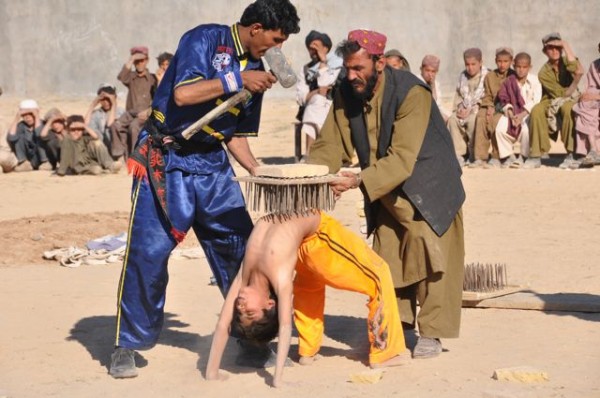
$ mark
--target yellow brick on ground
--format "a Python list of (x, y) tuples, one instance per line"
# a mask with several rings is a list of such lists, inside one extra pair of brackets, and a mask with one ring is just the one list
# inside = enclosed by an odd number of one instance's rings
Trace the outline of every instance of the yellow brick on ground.
[(383, 370), (369, 370), (363, 372), (351, 374), (350, 377), (350, 382), (357, 384), (374, 384), (379, 382), (383, 376)]
[(526, 366), (518, 366), (520, 367), (515, 367), (498, 369), (494, 370), (493, 379), (501, 381), (515, 381), (525, 383), (535, 383), (540, 382), (549, 381), (549, 377), (547, 372), (532, 367)]

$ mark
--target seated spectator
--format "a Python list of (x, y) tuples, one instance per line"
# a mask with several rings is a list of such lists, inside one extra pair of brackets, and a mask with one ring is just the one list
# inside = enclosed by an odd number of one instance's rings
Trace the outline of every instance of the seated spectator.
[(4, 125), (0, 122), (0, 174), (12, 172), (18, 164), (17, 158), (10, 148), (7, 142), (6, 137), (7, 132)]
[(564, 169), (578, 167), (579, 161), (574, 158), (573, 154), (575, 147), (574, 138), (574, 123), (572, 115), (572, 109), (579, 94), (577, 86), (583, 74), (583, 69), (581, 65), (567, 41), (561, 39), (560, 34), (555, 32), (547, 35), (542, 39), (544, 53), (549, 60), (543, 65), (538, 74), (538, 78), (543, 88), (542, 100), (532, 109), (530, 125), (530, 156), (524, 164), (524, 168), (539, 168), (541, 164), (541, 156), (550, 151), (550, 138), (557, 141), (559, 129), (561, 139), (568, 154), (559, 167)]
[[(531, 68), (531, 58), (529, 54), (522, 52), (516, 55), (514, 59), (514, 68), (515, 74), (509, 76), (501, 85), (498, 96), (503, 116), (500, 117), (495, 129), (495, 137), (498, 148), (499, 156), (504, 165), (514, 168), (522, 167), (525, 158), (529, 157), (529, 116), (533, 107), (541, 100), (542, 88), (537, 76), (529, 73)], [(520, 154), (518, 158), (514, 157), (513, 145), (516, 141), (520, 143)]]
[(116, 90), (114, 86), (107, 83), (102, 83), (97, 90), (97, 96), (91, 103), (85, 116), (85, 121), (86, 125), (93, 129), (98, 135), (107, 148), (111, 148), (111, 127), (114, 122), (124, 114), (124, 109), (118, 106)]
[[(152, 101), (152, 96), (156, 88), (157, 81), (155, 75), (150, 73), (147, 68), (148, 60), (148, 48), (144, 46), (138, 46), (130, 49), (130, 57), (119, 73), (118, 78), (128, 89), (126, 104), (126, 112), (113, 123), (111, 127), (111, 155), (115, 158), (122, 158), (125, 160), (135, 145), (136, 141), (145, 121), (149, 115)], [(134, 70), (130, 69), (134, 66)]]
[(439, 109), (445, 122), (447, 121), (449, 116), (442, 103), (442, 93), (436, 77), (439, 70), (440, 60), (436, 55), (426, 55), (423, 59), (421, 65), (419, 78), (430, 86), (433, 98)]
[[(0, 117), (0, 174), (6, 173), (10, 172), (14, 170), (18, 163), (17, 159), (15, 155), (11, 150), (9, 146), (6, 138), (7, 132), (6, 126), (2, 123), (2, 119)], [(0, 95), (2, 95), (2, 89), (0, 86)]]
[(387, 65), (394, 69), (404, 70), (410, 72), (410, 66), (407, 60), (401, 53), (401, 52), (396, 49), (391, 49), (384, 54), (386, 61)]
[(476, 116), (479, 110), (481, 102), (485, 93), (484, 86), (484, 80), (489, 70), (482, 63), (482, 51), (478, 48), (471, 48), (464, 51), (463, 56), (465, 66), (465, 70), (459, 75), (457, 87), (454, 100), (452, 113), (448, 119), (447, 125), (452, 137), (457, 158), (461, 166), (465, 166), (465, 160), (473, 160), (474, 156), (474, 136)]
[[(587, 167), (600, 164), (600, 57), (591, 63), (586, 78), (587, 80), (586, 87), (578, 102), (573, 107), (573, 111), (575, 115), (576, 153), (586, 157), (582, 160), (582, 165)], [(600, 42), (597, 49), (600, 53)]]
[(112, 161), (107, 149), (100, 139), (98, 134), (92, 129), (85, 125), (84, 117), (80, 115), (71, 115), (66, 119), (67, 135), (63, 140), (61, 146), (61, 155), (60, 164), (56, 172), (58, 176), (85, 174), (97, 175), (106, 170), (113, 173), (117, 173), (121, 167), (121, 163)]
[(312, 30), (306, 37), (305, 44), (311, 61), (303, 66), (303, 79), (298, 79), (297, 87), (297, 101), (300, 106), (297, 119), (302, 122), (302, 131), (306, 136), (306, 143), (305, 156), (308, 156), (312, 144), (318, 135), (328, 113), (332, 102), (332, 92), (342, 68), (342, 59), (331, 51), (332, 43), (329, 35)]
[(157, 57), (158, 67), (157, 71), (156, 71), (155, 75), (157, 82), (156, 86), (157, 85), (161, 83), (160, 82), (169, 65), (172, 58), (173, 58), (173, 54), (167, 52), (163, 52)]
[(23, 171), (39, 170), (51, 170), (52, 166), (47, 162), (47, 158), (44, 150), (40, 146), (36, 133), (36, 129), (41, 127), (42, 123), (39, 113), (39, 107), (36, 101), (31, 99), (27, 99), (20, 102), (19, 108), (11, 125), (8, 130), (7, 139), (11, 149), (16, 156), (19, 164), (13, 170), (18, 172)]
[(66, 116), (56, 108), (51, 108), (46, 114), (44, 118), (44, 123), (39, 134), (39, 140), (40, 146), (44, 149), (49, 162), (52, 166), (52, 169), (55, 170), (60, 160), (60, 149), (62, 141), (66, 135), (65, 122)]
[[(484, 166), (487, 168), (495, 168), (501, 166), (496, 143), (492, 140), (497, 122), (502, 115), (499, 110), (497, 94), (502, 84), (508, 76), (515, 72), (510, 68), (513, 60), (513, 50), (507, 47), (501, 47), (496, 50), (495, 57), (495, 61), (497, 68), (487, 74), (484, 80), (484, 95), (482, 99), (480, 109), (477, 114), (476, 119), (474, 137), (474, 162), (468, 166), (474, 168)], [(490, 143), (492, 146), (492, 156), (488, 161), (490, 149)]]

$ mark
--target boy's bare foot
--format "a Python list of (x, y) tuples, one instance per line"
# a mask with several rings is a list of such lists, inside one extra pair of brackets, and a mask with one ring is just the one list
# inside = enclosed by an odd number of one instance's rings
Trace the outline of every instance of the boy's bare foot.
[(391, 358), (386, 361), (379, 363), (371, 363), (370, 366), (371, 369), (375, 369), (405, 365), (409, 363), (411, 359), (411, 355), (410, 350), (407, 349), (398, 355)]
[(318, 354), (317, 354), (313, 356), (300, 356), (299, 360), (299, 364), (304, 366), (308, 366), (314, 364), (312, 363), (319, 359), (322, 357)]

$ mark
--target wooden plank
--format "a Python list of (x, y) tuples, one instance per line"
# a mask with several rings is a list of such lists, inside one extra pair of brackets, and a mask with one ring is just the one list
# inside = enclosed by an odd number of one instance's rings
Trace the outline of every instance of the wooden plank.
[(502, 296), (515, 293), (526, 289), (520, 286), (507, 286), (501, 289), (489, 292), (479, 292), (463, 291), (462, 296), (462, 301), (476, 301), (476, 302), (484, 300)]
[(494, 298), (486, 299), (479, 301), (463, 301), (463, 307), (486, 308), (520, 309), (550, 311), (586, 312), (593, 313), (600, 313), (600, 296), (586, 293), (562, 293), (546, 294), (527, 291), (525, 292), (519, 292)]

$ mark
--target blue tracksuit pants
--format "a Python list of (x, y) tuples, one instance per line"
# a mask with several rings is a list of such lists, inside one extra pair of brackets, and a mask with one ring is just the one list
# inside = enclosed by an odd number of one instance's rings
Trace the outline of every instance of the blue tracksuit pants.
[[(147, 349), (156, 344), (163, 324), (165, 299), (168, 276), (167, 264), (169, 256), (176, 244), (146, 177), (134, 180), (128, 242), (118, 292), (118, 300), (116, 346), (134, 349)], [(220, 171), (210, 174), (192, 174), (177, 169), (166, 172), (168, 214), (173, 227), (181, 231), (187, 231), (193, 228), (202, 246), (222, 294), (225, 295), (238, 271), (245, 252), (246, 243), (252, 228), (252, 221), (246, 209), (244, 199), (239, 184), (231, 179), (235, 175), (228, 162)]]

